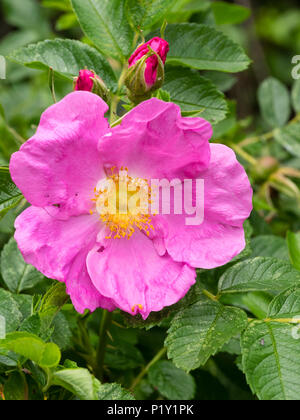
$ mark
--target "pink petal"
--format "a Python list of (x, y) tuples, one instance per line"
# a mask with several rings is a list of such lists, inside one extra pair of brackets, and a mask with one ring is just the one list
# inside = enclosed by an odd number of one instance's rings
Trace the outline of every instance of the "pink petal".
[(67, 287), (67, 291), (70, 295), (74, 305), (78, 312), (83, 313), (85, 309), (89, 309), (93, 311), (98, 307), (113, 310), (114, 306), (110, 300), (100, 295), (93, 285), (88, 275), (86, 267), (86, 258), (88, 253), (96, 242), (96, 238), (99, 231), (100, 223), (96, 216), (90, 216), (84, 215), (70, 218), (67, 220), (58, 220), (49, 215), (45, 209), (34, 207), (28, 207), (16, 220), (15, 225), (16, 231), (14, 235), (25, 261), (29, 264), (33, 265), (46, 276), (66, 283)]
[(117, 168), (128, 167), (130, 175), (150, 179), (165, 178), (169, 179), (176, 178), (192, 177), (208, 167), (210, 156), (209, 140), (212, 134), (212, 126), (206, 121), (199, 118), (182, 118), (180, 108), (172, 103), (167, 103), (153, 98), (140, 104), (125, 116), (120, 126), (113, 128), (109, 134), (103, 136), (99, 144), (99, 149), (106, 167), (116, 166)]
[(98, 308), (106, 309), (112, 311), (116, 308), (113, 301), (101, 295), (93, 284), (87, 271), (86, 264), (87, 250), (85, 249), (78, 254), (70, 268), (70, 270), (66, 279), (67, 292), (70, 296), (73, 304), (77, 312), (82, 313), (87, 309), (93, 312)]
[(108, 124), (104, 115), (108, 108), (105, 102), (100, 98), (92, 93), (79, 91), (71, 93), (58, 103), (48, 108), (42, 116), (40, 124), (36, 134), (21, 147), (20, 151), (16, 152), (11, 158), (10, 169), (13, 180), (20, 189), (28, 201), (33, 205), (39, 207), (58, 205), (53, 211), (63, 217), (87, 212), (91, 207), (91, 198), (93, 198), (93, 191), (99, 179), (103, 177), (103, 172), (101, 168), (101, 161), (97, 146), (98, 140), (108, 129)]
[(198, 179), (204, 179), (204, 222), (199, 226), (186, 226), (186, 214), (182, 215), (159, 216), (153, 220), (155, 226), (158, 225), (160, 231), (164, 231), (164, 242), (167, 251), (175, 261), (188, 263), (193, 267), (211, 269), (228, 263), (245, 248), (245, 237), (243, 227), (243, 223), (249, 216), (252, 210), (252, 189), (244, 168), (239, 164), (233, 151), (224, 145), (211, 144), (211, 159), (209, 168), (200, 175)]
[(150, 239), (140, 232), (135, 232), (131, 240), (121, 239), (104, 240), (101, 245), (97, 245), (88, 255), (87, 262), (88, 271), (95, 287), (102, 295), (112, 299), (119, 308), (133, 315), (139, 312), (145, 320), (151, 311), (158, 311), (175, 303), (183, 297), (194, 283), (196, 275), (195, 270), (185, 264), (175, 262), (167, 255), (160, 257), (157, 253)]
[(15, 226), (16, 230), (15, 237), (22, 255), (27, 263), (33, 265), (47, 277), (64, 282), (75, 257), (85, 248), (91, 249), (96, 242), (97, 234), (99, 230), (100, 222), (96, 216), (84, 215), (69, 218), (68, 220), (59, 220), (50, 216), (48, 212), (44, 209), (32, 206), (27, 209), (16, 219)]

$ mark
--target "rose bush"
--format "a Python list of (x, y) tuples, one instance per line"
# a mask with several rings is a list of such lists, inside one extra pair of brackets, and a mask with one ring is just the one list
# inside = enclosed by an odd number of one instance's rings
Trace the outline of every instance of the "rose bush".
[(253, 5), (254, 11), (231, 2), (155, 0), (151, 2), (125, 0), (86, 0), (36, 1), (2, 0), (4, 18), (0, 53), (7, 58), (5, 69), (1, 67), (0, 124), (0, 400), (212, 400), (225, 399), (298, 400), (300, 391), (299, 326), (300, 255), (299, 222), (300, 194), (299, 135), (300, 91), (297, 79), (297, 12), (292, 1)]

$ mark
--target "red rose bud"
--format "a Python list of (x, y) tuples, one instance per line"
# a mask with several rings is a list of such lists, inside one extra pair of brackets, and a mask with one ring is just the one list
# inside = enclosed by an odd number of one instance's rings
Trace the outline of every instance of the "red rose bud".
[(92, 71), (88, 70), (80, 70), (79, 75), (75, 80), (75, 84), (74, 91), (87, 91), (96, 94), (102, 98), (105, 102), (109, 102), (109, 92), (105, 84), (101, 78)]
[(139, 46), (130, 58), (129, 61), (129, 70), (125, 82), (127, 87), (128, 87), (130, 99), (137, 103), (143, 100), (150, 98), (152, 92), (158, 89), (163, 85), (164, 77), (164, 67), (169, 49), (169, 45), (168, 42), (158, 37), (155, 37), (146, 43)]

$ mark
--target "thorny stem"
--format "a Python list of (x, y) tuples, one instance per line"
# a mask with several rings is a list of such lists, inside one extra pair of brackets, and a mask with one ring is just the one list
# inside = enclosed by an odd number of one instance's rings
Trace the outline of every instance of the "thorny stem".
[(141, 381), (148, 372), (152, 365), (153, 365), (158, 361), (166, 354), (167, 350), (167, 348), (163, 347), (154, 357), (143, 369), (140, 373), (134, 380), (130, 388), (130, 390), (134, 390), (135, 388)]
[(108, 336), (107, 332), (111, 324), (112, 320), (112, 313), (107, 311), (108, 310), (104, 310), (103, 313), (100, 326), (99, 337), (99, 341), (96, 356), (96, 365), (95, 374), (97, 378), (102, 382), (103, 376), (104, 361), (106, 350), (107, 340)]

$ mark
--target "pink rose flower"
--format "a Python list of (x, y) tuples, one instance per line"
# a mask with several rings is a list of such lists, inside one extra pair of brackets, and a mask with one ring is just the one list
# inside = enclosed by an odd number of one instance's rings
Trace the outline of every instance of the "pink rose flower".
[[(196, 280), (195, 267), (209, 269), (226, 264), (245, 248), (243, 225), (252, 210), (252, 190), (244, 169), (238, 162), (233, 151), (224, 145), (208, 143), (213, 129), (208, 122), (200, 118), (183, 118), (178, 105), (164, 102), (154, 98), (142, 103), (126, 115), (119, 126), (111, 129), (104, 115), (109, 108), (100, 97), (88, 92), (73, 92), (44, 112), (35, 135), (30, 139), (12, 156), (10, 166), (12, 178), (31, 205), (15, 221), (15, 238), (26, 262), (33, 265), (46, 276), (66, 283), (67, 290), (77, 311), (83, 313), (86, 308), (92, 311), (99, 307), (112, 311), (117, 307), (133, 315), (140, 313), (145, 320), (151, 311), (157, 311), (176, 302), (184, 296)], [(205, 220), (200, 226), (187, 226), (185, 222), (186, 214), (161, 215), (144, 217), (139, 214), (132, 216), (99, 216), (93, 200), (98, 180), (112, 176), (113, 168), (127, 167), (129, 175), (135, 179), (203, 179), (205, 183)]]
[[(169, 52), (169, 46), (168, 42), (158, 37), (156, 37), (139, 46), (130, 58), (129, 61), (129, 68), (135, 65), (142, 58), (149, 53), (148, 45), (154, 51), (158, 54), (161, 59), (163, 64), (165, 64), (168, 52)], [(144, 72), (144, 77), (148, 88), (152, 87), (157, 81), (157, 76), (159, 63), (157, 55), (151, 55), (146, 61)]]
[(79, 75), (76, 81), (75, 88), (74, 90), (79, 91), (85, 91), (92, 92), (93, 87), (94, 83), (93, 78), (97, 77), (94, 72), (84, 69), (86, 70), (80, 70)]

